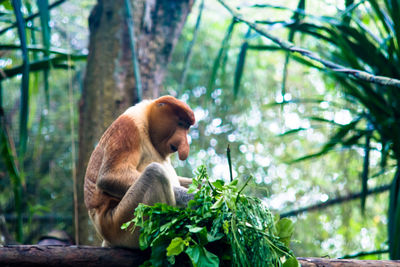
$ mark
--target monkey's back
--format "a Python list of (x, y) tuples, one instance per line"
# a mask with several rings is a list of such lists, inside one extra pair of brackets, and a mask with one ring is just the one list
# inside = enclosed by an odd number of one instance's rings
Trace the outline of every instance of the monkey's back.
[(86, 172), (84, 185), (85, 203), (88, 209), (98, 208), (102, 206), (107, 206), (110, 199), (118, 202), (118, 199), (105, 194), (96, 185), (101, 169), (105, 170), (111, 166), (115, 166), (122, 162), (136, 161), (131, 158), (135, 151), (139, 150), (140, 136), (139, 136), (137, 127), (133, 119), (128, 116), (123, 114), (116, 119), (105, 132), (94, 150), (89, 160)]
[(98, 145), (93, 152), (90, 158), (86, 172), (84, 186), (84, 194), (85, 204), (88, 209), (97, 208), (101, 204), (102, 200), (102, 194), (97, 188), (96, 184), (98, 175), (102, 162), (103, 155), (104, 153), (102, 148)]

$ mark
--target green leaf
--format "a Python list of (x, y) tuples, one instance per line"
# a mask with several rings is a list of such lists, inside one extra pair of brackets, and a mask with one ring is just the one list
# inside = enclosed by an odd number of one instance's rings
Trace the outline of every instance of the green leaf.
[(295, 257), (291, 257), (289, 258), (283, 263), (283, 267), (299, 267), (301, 266), (298, 261)]
[(345, 143), (346, 141), (345, 137), (350, 131), (355, 129), (355, 128), (362, 118), (362, 116), (360, 116), (356, 118), (351, 122), (345, 125), (340, 126), (338, 130), (337, 131), (323, 147), (319, 152), (307, 155), (296, 159), (291, 162), (293, 163), (313, 158), (321, 156), (333, 150), (335, 146), (341, 143)]
[(224, 235), (223, 233), (217, 233), (214, 235), (213, 235), (209, 233), (207, 233), (207, 238), (208, 242), (213, 242), (221, 239), (225, 236)]
[(239, 182), (238, 179), (234, 179), (233, 181), (229, 183), (229, 186), (231, 186), (235, 187), (238, 183)]
[(211, 209), (218, 209), (222, 206), (224, 202), (224, 198), (222, 197), (220, 197), (211, 207)]
[(185, 248), (185, 244), (184, 240), (180, 237), (177, 237), (173, 239), (172, 240), (168, 247), (167, 248), (167, 256), (176, 256), (183, 252)]
[(303, 131), (308, 130), (308, 128), (307, 128), (299, 127), (301, 128), (293, 129), (289, 130), (283, 133), (278, 135), (279, 136), (281, 137), (289, 135)]
[(198, 233), (205, 229), (205, 227), (198, 227), (190, 225), (187, 225), (189, 226), (185, 226), (189, 229), (189, 232), (194, 233)]
[(142, 234), (140, 234), (139, 239), (139, 246), (141, 250), (145, 250), (146, 249), (150, 246), (151, 240), (148, 239), (146, 235)]
[[(242, 45), (238, 57), (235, 72), (234, 80), (234, 84), (233, 88), (234, 96), (237, 97), (239, 91), (240, 83), (242, 78), (245, 62), (245, 60), (247, 52), (248, 44), (247, 39)], [(248, 38), (251, 32), (251, 29), (249, 28), (245, 38)]]
[(222, 58), (225, 52), (226, 54), (227, 52), (234, 27), (236, 23), (236, 19), (233, 19), (231, 23), (228, 28), (216, 58), (213, 65), (212, 70), (210, 77), (211, 77), (207, 88), (207, 93), (208, 99), (211, 95), (211, 93), (214, 89), (215, 81), (216, 80), (221, 61)]
[(216, 190), (217, 189), (222, 190), (223, 185), (224, 187), (225, 182), (222, 180), (217, 180), (214, 182), (212, 182), (212, 184)]
[[(44, 59), (48, 58), (50, 54), (50, 41), (51, 39), (49, 23), (50, 21), (50, 16), (48, 0), (37, 0), (37, 6), (38, 4), (41, 25), (41, 29), (43, 46), (45, 48), (44, 55)], [(46, 106), (49, 107), (50, 100), (49, 91), (49, 69), (44, 69), (43, 71), (44, 89), (46, 102)]]
[(294, 231), (294, 226), (293, 222), (289, 219), (288, 218), (284, 218), (280, 220), (279, 220), (276, 225), (277, 235), (284, 244), (288, 247), (289, 247), (291, 237)]
[(219, 266), (219, 258), (214, 254), (208, 251), (202, 246), (197, 245), (195, 246), (191, 246), (186, 249), (185, 252), (189, 257), (194, 267), (206, 267)]
[(49, 28), (50, 16), (48, 0), (37, 0), (37, 4), (39, 11), (41, 26), (42, 39), (43, 45), (45, 49), (45, 55), (48, 56), (50, 47), (50, 26)]
[[(294, 37), (299, 24), (301, 20), (305, 16), (299, 12), (303, 12), (304, 14), (305, 4), (305, 0), (300, 0), (298, 3), (297, 8), (298, 12), (293, 13), (292, 19), (294, 22), (289, 32), (288, 39), (289, 42), (293, 43)], [(281, 92), (282, 96), (284, 96), (286, 92), (286, 84), (288, 73), (288, 68), (290, 57), (290, 52), (287, 52), (286, 55), (283, 72), (282, 83)]]
[(186, 80), (187, 72), (190, 66), (194, 44), (196, 43), (198, 33), (200, 26), (203, 11), (204, 7), (204, 0), (202, 0), (199, 7), (199, 11), (195, 26), (193, 32), (193, 37), (189, 44), (184, 56), (185, 62), (184, 60), (184, 65), (178, 89), (178, 94), (179, 96), (184, 87)]
[(124, 222), (121, 226), (121, 229), (124, 230), (128, 229), (132, 222), (133, 221), (129, 221), (125, 223)]
[(19, 156), (21, 160), (26, 150), (26, 145), (28, 136), (27, 132), (29, 106), (29, 59), (26, 39), (25, 26), (25, 21), (21, 10), (22, 6), (21, 0), (12, 0), (13, 9), (16, 19), (22, 54), (22, 62), (23, 60), (22, 69), (21, 96), (20, 111), (20, 121), (19, 125), (20, 129), (19, 137), (20, 135), (19, 150)]
[(168, 245), (167, 243), (160, 243), (153, 246), (152, 245), (152, 249), (150, 261), (151, 262), (153, 266), (168, 266), (168, 259), (165, 257), (166, 253), (166, 249)]
[(369, 158), (370, 150), (371, 132), (370, 130), (366, 136), (366, 139), (364, 149), (364, 156), (363, 169), (361, 177), (362, 181), (362, 185), (361, 204), (361, 209), (363, 216), (365, 213), (365, 205), (367, 196), (368, 188), (369, 168), (370, 161)]
[(2, 6), (6, 9), (12, 11), (10, 10), (14, 10), (13, 9), (12, 5), (10, 1), (3, 1), (0, 5), (1, 6)]
[(195, 233), (196, 233), (200, 244), (203, 245), (207, 244), (208, 242), (208, 232), (206, 227), (195, 227), (191, 229), (189, 229), (190, 232)]

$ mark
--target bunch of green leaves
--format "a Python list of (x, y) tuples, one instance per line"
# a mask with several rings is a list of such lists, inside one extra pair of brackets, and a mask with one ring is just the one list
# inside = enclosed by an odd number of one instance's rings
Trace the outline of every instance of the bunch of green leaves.
[(246, 196), (242, 192), (247, 183), (241, 186), (238, 185), (238, 178), (229, 183), (219, 180), (211, 182), (205, 167), (201, 165), (197, 172), (197, 177), (193, 179), (193, 183), (189, 189), (189, 193), (194, 193), (194, 199), (189, 202), (187, 208), (179, 208), (160, 203), (151, 206), (140, 204), (135, 211), (135, 218), (123, 225), (121, 229), (129, 229), (133, 231), (136, 227), (141, 227), (139, 243), (142, 250), (151, 248), (151, 258), (143, 265), (152, 266), (188, 265), (190, 263), (195, 266), (298, 266), (298, 262), (289, 248), (290, 239), (294, 229), (292, 222), (288, 219), (275, 218), (259, 199)]

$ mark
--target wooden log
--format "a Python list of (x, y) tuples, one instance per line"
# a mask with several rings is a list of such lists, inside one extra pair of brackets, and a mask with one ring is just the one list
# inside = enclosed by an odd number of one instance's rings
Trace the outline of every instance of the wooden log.
[[(9, 245), (0, 247), (0, 267), (50, 266), (66, 267), (123, 266), (139, 266), (149, 257), (149, 253), (138, 250), (132, 250), (117, 248), (107, 248), (87, 246), (51, 246), (29, 245)], [(348, 267), (352, 266), (367, 267), (373, 267), (371, 266), (381, 267), (385, 266), (389, 267), (400, 266), (400, 261), (376, 260), (331, 259), (323, 258), (298, 258), (300, 264), (304, 267)]]
[(400, 266), (400, 261), (378, 260), (365, 260), (343, 259), (339, 259), (317, 258), (303, 258), (299, 257), (298, 260), (302, 267), (352, 267), (356, 266), (363, 267), (389, 267)]
[(144, 262), (149, 257), (148, 253), (138, 250), (132, 250), (117, 248), (109, 248), (86, 246), (51, 246), (29, 245), (11, 245), (0, 247), (0, 266), (5, 267), (51, 266), (64, 267), (121, 266), (138, 266)]

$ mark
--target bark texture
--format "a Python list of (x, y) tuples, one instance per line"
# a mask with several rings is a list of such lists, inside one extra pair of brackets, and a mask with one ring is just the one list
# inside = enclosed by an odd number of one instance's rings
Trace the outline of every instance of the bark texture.
[(316, 258), (297, 258), (302, 267), (351, 267), (355, 266), (366, 267), (391, 267), (400, 266), (400, 261), (378, 260), (365, 260), (343, 259), (336, 259)]
[[(89, 233), (88, 226), (88, 217), (83, 198), (83, 182), (87, 164), (90, 155), (99, 139), (105, 130), (117, 116), (130, 106), (136, 103), (137, 99), (130, 46), (130, 42), (125, 10), (124, 0), (98, 0), (97, 4), (93, 9), (89, 19), (90, 37), (89, 52), (86, 73), (80, 106), (79, 141), (79, 157), (77, 179), (79, 226), (79, 244), (88, 244)], [(167, 65), (170, 60), (172, 52), (194, 0), (132, 0), (136, 45), (140, 68), (143, 92), (143, 98), (154, 98), (159, 96)]]
[[(17, 267), (32, 266), (55, 266), (59, 267), (70, 266), (76, 267), (107, 266), (139, 266), (149, 257), (149, 253), (138, 250), (131, 250), (112, 248), (105, 248), (82, 246), (48, 246), (26, 245), (20, 246), (8, 246), (0, 247), (0, 266), (9, 267), (13, 266)], [(400, 261), (386, 261), (337, 259), (313, 258), (298, 258), (299, 263), (304, 267), (368, 267), (370, 266), (381, 267), (385, 266), (390, 267), (400, 266)]]
[(97, 247), (79, 246), (50, 246), (28, 245), (23, 245), (19, 246), (8, 246), (0, 247), (0, 266), (5, 267), (28, 267), (41, 266), (45, 267), (49, 266), (66, 267), (89, 267), (112, 266), (138, 266), (143, 263), (148, 256), (145, 252), (122, 249), (115, 249)]

